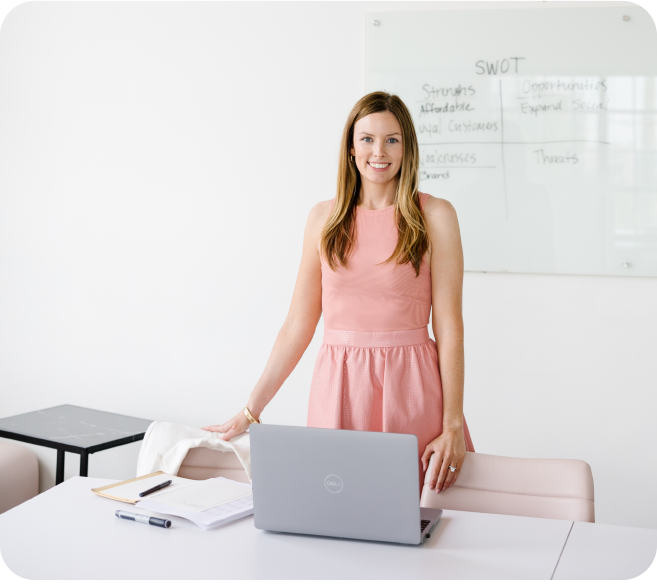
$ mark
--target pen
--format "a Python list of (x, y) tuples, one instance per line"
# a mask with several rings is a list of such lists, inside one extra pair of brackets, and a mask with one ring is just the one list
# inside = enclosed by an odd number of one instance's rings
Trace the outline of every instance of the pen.
[(152, 517), (148, 515), (141, 514), (127, 511), (117, 510), (115, 514), (119, 518), (156, 526), (167, 528), (171, 527), (171, 521), (169, 520)]
[(139, 493), (139, 497), (143, 497), (151, 493), (161, 489), (171, 484), (173, 480), (168, 480), (156, 486)]

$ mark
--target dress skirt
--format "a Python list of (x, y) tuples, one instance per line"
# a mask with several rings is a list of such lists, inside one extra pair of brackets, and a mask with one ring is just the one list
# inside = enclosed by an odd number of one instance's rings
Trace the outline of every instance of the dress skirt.
[[(312, 380), (309, 403), (307, 426), (311, 427), (414, 434), (418, 440), (418, 460), (422, 456), (427, 445), (442, 433), (443, 399), (436, 344), (429, 336), (427, 327), (413, 330), (380, 332), (326, 330), (316, 362)], [(475, 451), (464, 417), (463, 425), (466, 451)], [(424, 479), (421, 461), (419, 467), (421, 492)]]

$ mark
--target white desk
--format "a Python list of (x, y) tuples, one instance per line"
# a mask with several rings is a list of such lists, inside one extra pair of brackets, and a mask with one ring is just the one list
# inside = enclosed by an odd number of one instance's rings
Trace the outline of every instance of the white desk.
[(567, 521), (452, 511), (445, 511), (431, 538), (422, 546), (412, 546), (265, 532), (254, 528), (252, 516), (206, 533), (186, 520), (169, 517), (175, 522), (169, 530), (117, 519), (114, 510), (143, 510), (91, 494), (90, 488), (110, 484), (111, 480), (75, 477), (0, 516), (0, 550), (7, 566), (17, 575), (32, 579), (550, 579), (561, 556), (561, 565), (578, 559), (576, 551), (565, 559), (564, 545), (573, 524)]
[(623, 580), (639, 576), (648, 568), (654, 559), (657, 551), (657, 530), (650, 529), (575, 522), (553, 578), (557, 580), (579, 580), (583, 579), (598, 580)]

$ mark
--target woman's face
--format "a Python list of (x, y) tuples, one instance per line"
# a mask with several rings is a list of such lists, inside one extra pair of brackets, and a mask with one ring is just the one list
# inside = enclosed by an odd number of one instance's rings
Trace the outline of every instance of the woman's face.
[(354, 144), (350, 152), (355, 158), (355, 162), (364, 183), (368, 181), (375, 184), (385, 184), (395, 179), (401, 167), (403, 151), (401, 127), (395, 115), (389, 111), (370, 114), (357, 121), (354, 126)]

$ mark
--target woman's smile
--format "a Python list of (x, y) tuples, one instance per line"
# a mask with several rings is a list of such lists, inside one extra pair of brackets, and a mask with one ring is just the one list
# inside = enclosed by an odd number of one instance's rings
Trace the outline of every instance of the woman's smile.
[(376, 171), (383, 171), (387, 169), (390, 165), (390, 163), (381, 163), (367, 162), (370, 167)]

